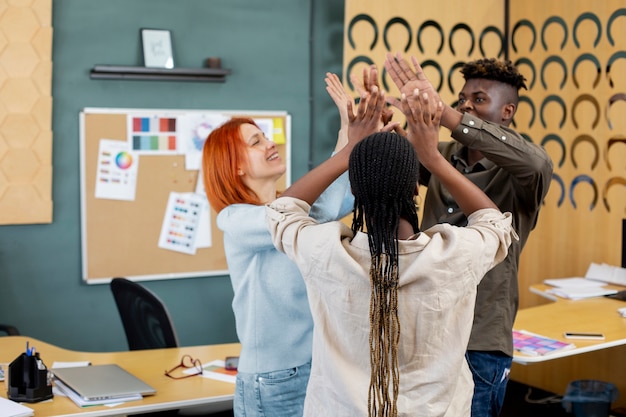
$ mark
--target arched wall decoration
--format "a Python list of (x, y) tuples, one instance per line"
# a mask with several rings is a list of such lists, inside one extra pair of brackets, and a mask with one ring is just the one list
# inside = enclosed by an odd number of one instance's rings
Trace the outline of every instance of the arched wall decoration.
[(444, 32), (442, 28), (439, 23), (433, 20), (427, 20), (420, 26), (417, 32), (417, 46), (421, 53), (425, 53), (422, 44), (421, 37), (423, 30), (429, 27), (434, 27), (438, 32), (440, 36), (440, 43), (436, 54), (440, 54), (443, 49), (445, 39)]
[(454, 75), (455, 71), (461, 68), (462, 68), (465, 63), (464, 61), (461, 61), (454, 63), (451, 67), (448, 73), (447, 79), (448, 85), (450, 92), (454, 94), (456, 92), (455, 91), (452, 84), (452, 78)]
[(626, 186), (626, 178), (620, 177), (611, 177), (606, 183), (602, 191), (602, 197), (604, 205), (608, 212), (611, 212), (610, 207), (608, 201), (608, 195), (609, 189), (615, 185), (621, 185)]
[(594, 150), (594, 158), (592, 162), (591, 169), (593, 170), (597, 166), (599, 159), (599, 153), (600, 155), (599, 147), (595, 139), (591, 135), (585, 134), (581, 134), (574, 139), (570, 148), (570, 156), (573, 164), (575, 168), (578, 168), (575, 158), (575, 150), (577, 146), (581, 143), (585, 142), (591, 144)]
[(626, 101), (626, 93), (616, 93), (609, 98), (608, 103), (606, 109), (605, 115), (609, 129), (613, 130), (613, 126), (612, 123), (610, 119), (610, 109), (613, 104), (617, 101)]
[(511, 44), (514, 52), (517, 52), (517, 47), (515, 41), (515, 36), (518, 29), (522, 27), (527, 27), (531, 30), (532, 36), (532, 41), (530, 47), (529, 52), (533, 50), (536, 43), (536, 39), (537, 35), (536, 30), (534, 24), (530, 21), (526, 19), (522, 19), (515, 23), (513, 27), (511, 35)]
[(439, 83), (437, 87), (437, 91), (441, 91), (444, 81), (445, 80), (443, 71), (441, 67), (437, 61), (433, 60), (425, 60), (420, 64), (423, 70), (424, 69), (428, 67), (432, 67), (436, 69), (439, 75)]
[[(356, 56), (348, 65), (347, 70), (345, 77), (350, 89), (354, 91), (354, 87), (350, 79), (351, 74), (354, 66), (360, 63), (364, 63), (368, 65), (373, 65), (374, 63), (370, 57), (363, 55)], [(385, 91), (390, 91), (387, 87)], [(384, 83), (384, 77), (383, 80)]]
[(607, 35), (607, 37), (611, 46), (615, 46), (615, 44), (611, 31), (612, 26), (615, 20), (616, 19), (621, 16), (626, 16), (626, 8), (622, 8), (613, 12), (608, 20), (606, 29)]
[(598, 125), (600, 117), (601, 112), (599, 103), (595, 97), (589, 94), (582, 94), (576, 98), (573, 103), (571, 112), (572, 114), (572, 121), (575, 127), (578, 129), (578, 123), (576, 119), (576, 109), (582, 101), (587, 101), (591, 103), (594, 107), (596, 111), (596, 115), (592, 124), (592, 128), (594, 128)]
[(563, 30), (563, 39), (559, 49), (563, 50), (566, 44), (568, 37), (568, 31), (567, 26), (564, 20), (559, 16), (550, 16), (545, 22), (542, 28), (541, 35), (541, 40), (544, 50), (547, 51), (547, 45), (545, 39), (545, 32), (548, 26), (552, 24), (558, 24)]
[(514, 64), (518, 68), (518, 70), (521, 65), (525, 65), (529, 67), (531, 70), (532, 74), (532, 78), (530, 81), (528, 85), (528, 90), (532, 89), (535, 83), (536, 77), (536, 71), (534, 63), (529, 59), (524, 57), (522, 57), (515, 61)]
[(605, 159), (607, 166), (608, 170), (612, 170), (612, 167), (610, 163), (609, 152), (612, 146), (617, 143), (621, 143), (626, 144), (626, 137), (612, 137), (608, 140), (607, 145), (605, 151)]
[(540, 119), (544, 128), (547, 128), (547, 125), (545, 121), (544, 114), (544, 109), (548, 103), (553, 102), (558, 103), (562, 110), (562, 117), (560, 122), (559, 127), (562, 128), (565, 122), (567, 113), (565, 103), (561, 97), (553, 94), (546, 97), (543, 101), (540, 108)]
[(560, 85), (560, 89), (562, 90), (566, 82), (567, 78), (567, 67), (565, 62), (561, 56), (555, 55), (551, 55), (543, 62), (540, 73), (541, 82), (544, 88), (544, 89), (548, 90), (547, 85), (544, 78), (544, 72), (548, 65), (552, 63), (558, 63), (561, 67), (563, 72), (563, 76)]
[(364, 21), (369, 23), (373, 30), (373, 39), (370, 45), (369, 49), (373, 50), (377, 42), (378, 38), (378, 27), (374, 19), (370, 16), (366, 14), (359, 14), (352, 19), (349, 24), (347, 34), (349, 43), (353, 49), (357, 49), (352, 35), (352, 31), (357, 22)]
[(560, 193), (559, 199), (557, 201), (557, 207), (559, 207), (563, 204), (565, 197), (565, 193), (566, 193), (565, 189), (565, 185), (562, 179), (557, 173), (553, 173), (552, 177), (552, 181), (557, 183), (559, 187), (561, 192)]
[(519, 98), (518, 109), (519, 107), (519, 103), (524, 103), (528, 104), (531, 110), (531, 118), (529, 124), (529, 128), (530, 126), (531, 128), (534, 123), (536, 116), (536, 111), (535, 106), (533, 102), (529, 97), (524, 95), (520, 95)]
[(487, 26), (481, 33), (479, 39), (479, 49), (482, 56), (486, 56), (483, 45), (484, 36), (489, 33), (493, 33), (497, 35), (500, 41), (500, 49), (497, 55), (497, 57), (503, 56), (505, 47), (505, 36), (497, 27), (493, 26)]
[(592, 86), (593, 88), (597, 87), (601, 77), (601, 65), (597, 57), (590, 53), (584, 53), (575, 59), (572, 69), (572, 79), (574, 84), (576, 88), (579, 88), (579, 84), (576, 76), (576, 72), (578, 65), (584, 61), (591, 61), (595, 66), (597, 71), (596, 78)]
[(408, 35), (408, 39), (404, 50), (405, 54), (409, 49), (412, 42), (412, 30), (409, 23), (405, 19), (401, 17), (395, 17), (390, 19), (385, 26), (383, 33), (383, 40), (386, 47), (388, 51), (393, 50), (389, 44), (387, 37), (388, 30), (394, 25), (399, 24), (403, 26), (406, 30)]
[(573, 206), (576, 210), (577, 206), (574, 197), (574, 191), (577, 185), (582, 182), (588, 183), (592, 188), (594, 195), (591, 203), (589, 209), (591, 212), (596, 205), (598, 198), (598, 188), (594, 180), (590, 176), (582, 174), (575, 177), (572, 181), (570, 187), (570, 199)]
[(543, 138), (541, 142), (541, 146), (545, 147), (546, 144), (551, 141), (555, 141), (559, 146), (561, 150), (561, 156), (559, 160), (558, 167), (562, 167), (564, 163), (566, 155), (566, 149), (565, 144), (563, 140), (559, 135), (553, 133), (547, 135)]
[(601, 37), (602, 32), (602, 28), (601, 23), (598, 17), (594, 13), (590, 12), (586, 12), (581, 14), (576, 20), (573, 26), (572, 34), (574, 45), (580, 49), (580, 45), (577, 38), (577, 29), (580, 24), (585, 20), (591, 20), (596, 26), (597, 30), (596, 37), (593, 44), (594, 48), (597, 47)]
[(453, 55), (457, 56), (456, 55), (453, 44), (453, 39), (457, 31), (462, 30), (468, 33), (470, 37), (471, 43), (467, 56), (471, 56), (475, 46), (475, 39), (474, 34), (471, 28), (467, 24), (463, 23), (458, 23), (451, 29), (449, 37), (449, 47)]
[(614, 86), (613, 80), (611, 76), (611, 67), (616, 60), (619, 59), (626, 59), (626, 51), (621, 50), (623, 51), (618, 51), (613, 54), (609, 59), (607, 62), (606, 69), (606, 75), (609, 82), (610, 87), (613, 88)]

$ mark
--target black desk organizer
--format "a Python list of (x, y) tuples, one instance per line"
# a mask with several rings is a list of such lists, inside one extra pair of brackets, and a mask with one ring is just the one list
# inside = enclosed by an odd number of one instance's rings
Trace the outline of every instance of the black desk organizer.
[(33, 355), (23, 353), (10, 364), (8, 370), (8, 390), (7, 395), (9, 399), (18, 402), (33, 403), (49, 399), (53, 397), (51, 379), (48, 375), (48, 370), (37, 352)]

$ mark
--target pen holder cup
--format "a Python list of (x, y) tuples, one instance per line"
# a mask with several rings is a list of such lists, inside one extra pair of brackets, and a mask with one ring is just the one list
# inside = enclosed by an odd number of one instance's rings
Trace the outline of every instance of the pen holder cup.
[(24, 352), (9, 365), (7, 376), (7, 382), (8, 390), (7, 395), (10, 400), (21, 402), (33, 403), (49, 399), (53, 397), (51, 380), (48, 375), (48, 370), (43, 362), (40, 358), (38, 352), (34, 355), (29, 355)]

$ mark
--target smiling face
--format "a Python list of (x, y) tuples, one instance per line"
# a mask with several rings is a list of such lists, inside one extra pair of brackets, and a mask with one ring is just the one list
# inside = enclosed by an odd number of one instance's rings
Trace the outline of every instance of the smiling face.
[(259, 196), (261, 200), (267, 202), (272, 200), (276, 196), (270, 197), (273, 189), (275, 194), (276, 181), (286, 172), (286, 166), (278, 152), (275, 143), (267, 138), (259, 128), (251, 124), (243, 124), (240, 128), (241, 134), (247, 150), (247, 162), (238, 168), (238, 173), (242, 178), (243, 182)]
[(478, 117), (484, 120), (508, 126), (511, 122), (515, 112), (517, 100), (517, 90), (510, 85), (499, 81), (481, 78), (474, 78), (466, 81), (465, 85), (459, 94), (458, 110), (464, 113), (468, 113)]

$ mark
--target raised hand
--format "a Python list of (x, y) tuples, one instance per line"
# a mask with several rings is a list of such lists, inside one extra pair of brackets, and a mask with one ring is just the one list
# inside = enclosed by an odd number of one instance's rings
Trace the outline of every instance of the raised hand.
[(422, 164), (428, 169), (431, 162), (441, 156), (438, 150), (439, 132), (440, 122), (444, 107), (438, 96), (427, 92), (422, 92), (417, 89), (415, 89), (410, 96), (403, 94), (401, 100), (402, 110), (406, 118), (408, 129), (408, 133), (407, 137), (414, 147)]
[[(384, 65), (389, 75), (400, 91), (408, 97), (413, 94), (414, 89), (439, 97), (432, 84), (428, 79), (416, 58), (412, 56), (411, 60), (415, 69), (413, 69), (402, 55), (398, 52), (395, 56), (388, 52)], [(390, 97), (387, 100), (390, 104), (402, 110), (401, 104), (399, 100)]]
[(339, 77), (335, 74), (331, 73), (326, 73), (325, 84), (326, 82), (326, 89), (329, 95), (332, 99), (337, 107), (340, 117), (340, 128), (335, 148), (335, 152), (344, 147), (348, 141), (347, 133), (349, 120), (347, 103), (353, 103), (354, 101), (352, 97), (346, 92)]
[(337, 106), (340, 116), (341, 124), (341, 128), (347, 128), (349, 121), (347, 110), (347, 102), (353, 102), (353, 98), (346, 92), (339, 77), (333, 73), (326, 73), (325, 84), (326, 82), (326, 89), (329, 95)]
[(366, 93), (370, 93), (375, 85), (380, 89), (378, 81), (378, 71), (376, 65), (372, 65), (363, 68), (362, 81), (355, 75), (353, 74), (349, 77), (352, 83), (359, 96), (362, 96)]
[[(378, 71), (376, 65), (371, 65), (368, 67), (363, 68), (362, 81), (355, 75), (351, 75), (350, 79), (356, 91), (362, 96), (366, 93), (370, 93), (375, 85), (380, 91), (380, 86), (378, 82)], [(381, 128), (387, 125), (391, 122), (393, 115), (393, 110), (388, 107), (384, 107), (381, 116)]]
[[(379, 89), (377, 86), (373, 86), (371, 93), (367, 93), (361, 96), (356, 113), (353, 110), (351, 102), (348, 102), (348, 113), (349, 121), (348, 136), (350, 144), (353, 145), (365, 137), (373, 133), (380, 131), (380, 123), (382, 112), (385, 106), (385, 96), (384, 91)], [(384, 128), (383, 130), (388, 130), (392, 129), (391, 125)]]

